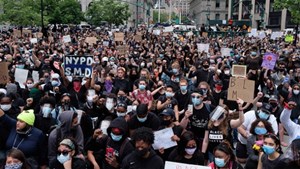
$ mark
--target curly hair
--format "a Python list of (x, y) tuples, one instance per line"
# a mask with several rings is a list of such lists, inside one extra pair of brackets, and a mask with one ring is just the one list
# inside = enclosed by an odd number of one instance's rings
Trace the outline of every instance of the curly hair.
[(259, 124), (257, 123), (262, 122), (264, 125), (267, 131), (267, 133), (274, 133), (274, 131), (270, 122), (267, 121), (262, 119), (258, 119), (256, 120), (251, 124), (250, 133), (253, 135), (257, 135), (255, 132), (255, 127)]
[(132, 137), (132, 138), (135, 144), (138, 141), (143, 141), (149, 144), (153, 144), (154, 142), (154, 134), (152, 130), (152, 129), (146, 127), (143, 127), (136, 129)]

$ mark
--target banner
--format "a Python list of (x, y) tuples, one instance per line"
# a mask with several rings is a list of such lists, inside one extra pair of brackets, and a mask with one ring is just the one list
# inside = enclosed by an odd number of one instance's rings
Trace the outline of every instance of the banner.
[(166, 160), (164, 169), (211, 169), (211, 167), (207, 166), (194, 165), (190, 164), (180, 163), (167, 161)]
[(230, 79), (228, 91), (227, 98), (229, 100), (235, 101), (239, 98), (246, 102), (251, 103), (253, 102), (254, 94), (255, 82), (251, 80), (244, 78), (231, 77)]
[(277, 58), (278, 58), (276, 54), (272, 53), (265, 53), (263, 59), (263, 61), (261, 67), (267, 68), (268, 69), (273, 70), (276, 64)]
[(64, 66), (65, 64), (65, 75), (68, 76), (82, 76), (80, 77), (87, 76), (91, 76), (92, 72), (93, 56), (78, 56), (68, 55), (70, 56), (66, 56), (65, 59)]

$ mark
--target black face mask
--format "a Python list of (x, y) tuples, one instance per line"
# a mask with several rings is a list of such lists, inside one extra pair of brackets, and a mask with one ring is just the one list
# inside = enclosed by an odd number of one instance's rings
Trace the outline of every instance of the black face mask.
[(206, 69), (209, 68), (209, 65), (204, 65), (202, 66)]
[(107, 62), (105, 60), (103, 63), (102, 61), (102, 66), (105, 67), (107, 66)]
[(116, 99), (120, 102), (126, 102), (127, 101), (127, 97), (125, 96), (120, 96)]
[(276, 108), (278, 104), (276, 103), (271, 103), (269, 104), (273, 107), (271, 108)]
[(136, 149), (135, 152), (137, 156), (142, 157), (146, 155), (149, 150), (150, 149), (146, 148), (141, 150)]
[(162, 125), (164, 126), (168, 126), (173, 122), (170, 120), (162, 120)]

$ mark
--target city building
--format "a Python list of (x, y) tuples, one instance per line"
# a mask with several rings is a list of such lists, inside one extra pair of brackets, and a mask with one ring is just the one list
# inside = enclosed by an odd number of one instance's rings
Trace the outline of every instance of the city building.
[[(151, 8), (153, 8), (154, 2), (153, 0), (115, 0), (121, 2), (126, 3), (129, 5), (129, 9), (131, 13), (131, 15), (129, 19), (127, 21), (127, 26), (132, 27), (133, 27), (139, 24), (148, 24), (150, 20), (151, 16), (151, 12), (150, 14)], [(81, 8), (83, 12), (87, 11), (88, 8), (90, 3), (93, 1), (91, 0), (80, 0), (81, 6)]]
[(207, 25), (208, 24), (210, 20), (228, 20), (229, 18), (228, 13), (229, 5), (229, 1), (231, 0), (191, 0), (190, 3), (189, 14), (189, 18), (194, 21), (197, 27), (199, 27), (203, 24)]
[(257, 29), (266, 28), (277, 30), (282, 30), (286, 28), (294, 28), (295, 25), (292, 23), (291, 19), (291, 15), (286, 9), (282, 10), (276, 10), (274, 7), (274, 0), (230, 0), (230, 5), (233, 8), (229, 8), (229, 18), (231, 18), (235, 21), (250, 21), (250, 23), (253, 28), (259, 28)]

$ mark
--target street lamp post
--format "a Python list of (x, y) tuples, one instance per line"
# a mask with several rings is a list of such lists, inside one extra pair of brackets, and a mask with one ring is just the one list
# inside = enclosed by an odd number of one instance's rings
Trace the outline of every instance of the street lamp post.
[(44, 7), (43, 0), (41, 0), (41, 24), (43, 36), (46, 36), (46, 33), (44, 25), (44, 13), (43, 15), (44, 11)]

